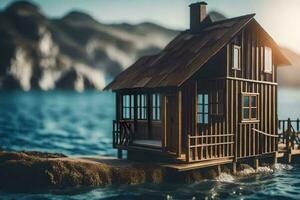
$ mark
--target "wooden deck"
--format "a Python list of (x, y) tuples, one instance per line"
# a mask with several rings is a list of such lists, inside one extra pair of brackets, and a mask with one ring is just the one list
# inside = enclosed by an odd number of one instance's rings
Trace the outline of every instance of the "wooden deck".
[(215, 160), (210, 160), (201, 162), (189, 163), (185, 163), (179, 164), (181, 163), (171, 164), (162, 164), (161, 166), (181, 172), (184, 171), (186, 171), (198, 169), (210, 167), (227, 164), (233, 163), (233, 160), (231, 159), (217, 159)]
[(162, 146), (162, 142), (158, 140), (133, 140), (133, 145), (143, 146), (148, 147), (161, 148)]
[[(219, 135), (205, 136), (192, 136), (188, 135), (187, 146), (188, 151), (184, 151), (179, 155), (175, 152), (166, 151), (162, 146), (162, 140), (143, 140), (126, 137), (130, 135), (122, 135), (120, 130), (114, 132), (120, 135), (114, 135), (115, 146), (119, 149), (138, 153), (143, 157), (145, 152), (162, 159), (148, 160), (152, 163), (155, 163), (163, 167), (181, 172), (182, 171), (186, 171), (212, 167), (220, 167), (221, 165), (232, 164), (232, 169), (236, 168), (237, 163), (241, 163), (247, 160), (253, 160), (257, 169), (260, 159), (266, 158), (275, 163), (278, 161), (290, 163), (294, 160), (293, 158), (300, 156), (300, 120), (288, 120), (279, 120), (279, 126), (278, 133), (270, 134), (263, 132), (253, 128), (252, 135), (247, 135), (255, 137), (255, 144), (257, 147), (257, 151), (246, 156), (242, 156), (236, 152), (233, 154), (224, 154), (225, 150), (236, 151), (239, 149), (231, 144), (231, 140), (219, 140), (219, 142), (211, 139), (214, 137), (219, 137)], [(267, 151), (269, 146), (263, 141), (268, 141), (268, 144), (272, 144), (272, 151)], [(251, 152), (251, 146), (246, 146), (250, 149), (245, 149), (245, 152)], [(232, 137), (232, 134), (228, 135), (225, 134), (221, 137)], [(235, 143), (240, 144), (240, 140)], [(244, 137), (239, 139), (245, 139)]]

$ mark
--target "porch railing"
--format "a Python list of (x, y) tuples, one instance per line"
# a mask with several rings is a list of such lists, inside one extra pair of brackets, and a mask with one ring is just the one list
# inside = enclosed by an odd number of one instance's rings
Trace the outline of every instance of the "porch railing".
[(127, 146), (130, 144), (131, 144), (133, 136), (133, 129), (132, 125), (127, 122), (122, 120), (118, 121), (117, 120), (113, 120), (113, 145), (114, 149), (117, 145)]
[(297, 145), (299, 149), (300, 145), (300, 119), (292, 120), (290, 118), (287, 120), (279, 120), (278, 123), (279, 138), (279, 142), (285, 144), (287, 150), (291, 148), (295, 149), (295, 145)]
[[(252, 128), (253, 133), (252, 134), (256, 140), (251, 143), (257, 145), (257, 147), (253, 146), (253, 151), (256, 153), (251, 155), (256, 155), (268, 153), (273, 153), (277, 151), (277, 147), (278, 141), (279, 136), (275, 134), (270, 134), (259, 130), (254, 128)], [(249, 142), (251, 142), (250, 140)], [(256, 136), (258, 137), (255, 137)]]
[(187, 139), (187, 143), (186, 162), (193, 162), (206, 160), (210, 160), (219, 158), (232, 157), (233, 155), (234, 142), (233, 138), (234, 134), (208, 135), (202, 135), (192, 136), (188, 133)]

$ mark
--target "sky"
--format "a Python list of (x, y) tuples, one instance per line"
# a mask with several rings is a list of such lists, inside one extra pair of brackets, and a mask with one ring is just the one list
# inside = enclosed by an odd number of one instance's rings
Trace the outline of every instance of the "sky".
[[(131, 23), (138, 23), (146, 21), (157, 23), (170, 28), (183, 30), (189, 28), (189, 9), (188, 5), (198, 1), (194, 0), (29, 0), (39, 5), (42, 10), (47, 16), (54, 17), (61, 17), (72, 10), (84, 11), (103, 23), (120, 23), (124, 22)], [(256, 13), (256, 19), (275, 40), (279, 45), (290, 48), (300, 54), (300, 0), (205, 0), (208, 4), (208, 11), (216, 10), (222, 13), (227, 17), (234, 17), (252, 13)], [(0, 9), (4, 9), (8, 5), (15, 0), (0, 0)]]

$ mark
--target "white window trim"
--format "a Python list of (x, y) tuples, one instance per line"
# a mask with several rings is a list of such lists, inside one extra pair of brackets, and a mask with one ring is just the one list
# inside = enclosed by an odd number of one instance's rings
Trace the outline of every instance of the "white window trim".
[[(232, 69), (235, 70), (241, 70), (241, 47), (237, 45), (233, 45), (232, 52)], [(234, 63), (235, 57), (235, 52), (234, 54), (235, 49), (238, 49), (239, 54), (238, 61), (238, 68), (236, 68), (234, 64), (236, 63)]]
[[(272, 74), (273, 70), (273, 60), (272, 49), (269, 47), (265, 46), (264, 49), (264, 71), (265, 73), (269, 73)], [(267, 66), (268, 65), (270, 66)]]

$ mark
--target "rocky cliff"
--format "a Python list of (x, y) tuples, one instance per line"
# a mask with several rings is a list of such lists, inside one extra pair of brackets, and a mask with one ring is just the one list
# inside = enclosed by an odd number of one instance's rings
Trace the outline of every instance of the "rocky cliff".
[(152, 23), (143, 23), (134, 25), (128, 24), (104, 24), (97, 21), (85, 13), (74, 11), (59, 19), (48, 19), (37, 6), (31, 3), (24, 1), (19, 1), (12, 4), (0, 13), (0, 88), (5, 89), (20, 88), (24, 90), (36, 89), (49, 90), (59, 88), (82, 90), (86, 88), (91, 88), (102, 89), (105, 85), (107, 80), (112, 78), (126, 67), (133, 63), (137, 58), (143, 55), (156, 53), (164, 47), (172, 38), (176, 36), (177, 31), (167, 29)]
[[(170, 41), (178, 34), (178, 31), (168, 29), (152, 23), (142, 23), (133, 25), (124, 23), (120, 24), (105, 24), (97, 21), (87, 14), (77, 11), (73, 11), (58, 19), (51, 19), (44, 15), (38, 6), (26, 1), (16, 1), (0, 12), (0, 89), (21, 89), (27, 91), (33, 89), (49, 90), (58, 89), (68, 89), (82, 91), (85, 89), (97, 89), (101, 90), (110, 80), (140, 57), (144, 55), (154, 54), (158, 52)], [(280, 68), (278, 77), (280, 85), (285, 86), (299, 86), (300, 82), (296, 75), (300, 73), (300, 55), (284, 47), (283, 50), (294, 66)], [(211, 12), (209, 15), (213, 21), (225, 19), (225, 16), (217, 12)]]

